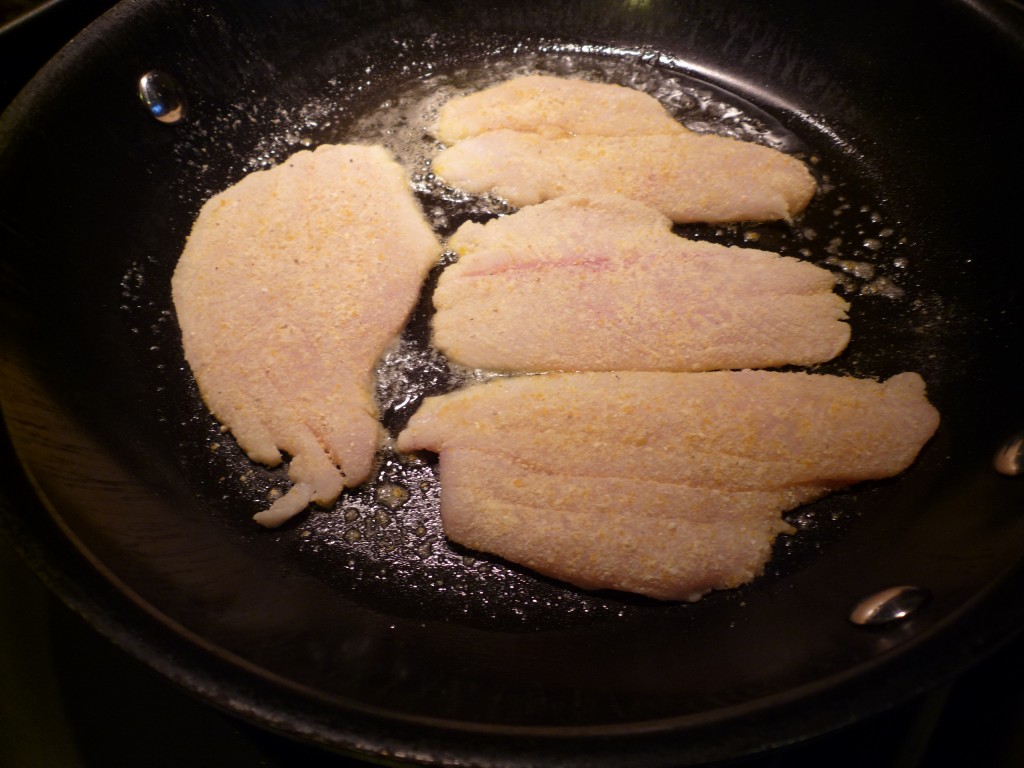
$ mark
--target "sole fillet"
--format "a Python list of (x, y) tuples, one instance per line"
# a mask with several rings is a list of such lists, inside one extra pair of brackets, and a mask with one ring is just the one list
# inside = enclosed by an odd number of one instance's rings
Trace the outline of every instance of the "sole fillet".
[(687, 240), (671, 233), (671, 221), (653, 209), (626, 198), (594, 195), (556, 199), (483, 224), (466, 223), (449, 240), (449, 246), (460, 258), (443, 272), (434, 294), (433, 342), (449, 359), (466, 366), (500, 371), (617, 370), (662, 370), (691, 371), (815, 364), (834, 358), (850, 340), (846, 301), (833, 292), (835, 277), (830, 271), (800, 260), (763, 251)]
[(473, 194), (492, 194), (519, 208), (568, 195), (614, 193), (645, 202), (676, 222), (722, 223), (744, 221), (790, 220), (805, 209), (816, 192), (816, 182), (802, 161), (766, 146), (716, 135), (695, 133), (676, 122), (653, 96), (621, 86), (544, 76), (518, 78), (450, 101), (440, 109), (437, 133), (449, 145), (433, 159), (433, 170), (446, 184)]
[(396, 441), (400, 451), (429, 450), (440, 454), (441, 514), (447, 536), (460, 544), (522, 564), (548, 576), (585, 588), (626, 590), (665, 600), (693, 600), (710, 590), (737, 586), (761, 574), (777, 534), (789, 530), (781, 513), (853, 483), (893, 476), (908, 468), (938, 426), (939, 415), (926, 399), (924, 382), (917, 373), (903, 373), (884, 381), (798, 373), (742, 371), (701, 373), (570, 373), (505, 378), (426, 400)]
[(442, 249), (415, 200), (403, 170), (382, 147), (330, 145), (297, 153), (271, 170), (254, 172), (203, 205), (172, 278), (172, 292), (186, 356), (206, 404), (252, 460), (274, 467), (288, 453), (291, 489), (255, 518), (264, 525), (278, 525), (311, 502), (330, 505), (344, 488), (360, 484), (369, 476), (381, 435), (373, 393), (372, 371), (385, 349), (393, 343), (416, 302), (425, 277)]

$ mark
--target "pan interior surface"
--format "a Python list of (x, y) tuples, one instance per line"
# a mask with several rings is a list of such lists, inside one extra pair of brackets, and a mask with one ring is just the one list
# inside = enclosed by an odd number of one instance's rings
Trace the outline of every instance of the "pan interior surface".
[[(631, 757), (661, 764), (729, 757), (836, 726), (919, 691), (968, 661), (962, 647), (985, 648), (1019, 619), (987, 604), (1018, 580), (1024, 541), (1024, 486), (992, 470), (993, 452), (1024, 423), (1020, 397), (1021, 269), (1006, 253), (1012, 239), (1009, 181), (1024, 169), (1020, 149), (972, 138), (1010, 134), (1002, 104), (1024, 71), (1019, 39), (968, 6), (944, 5), (925, 33), (914, 11), (869, 3), (888, 22), (881, 30), (862, 7), (815, 15), (798, 3), (660, 2), (511, 4), (275, 2), (181, 4), (155, 1), (119, 5), (65, 50), (4, 115), (0, 134), (0, 230), (5, 242), (2, 407), (13, 447), (45, 508), (6, 504), (12, 521), (31, 514), (50, 521), (115, 592), (103, 602), (64, 586), (94, 622), (168, 674), (232, 711), (294, 734), (360, 752), (445, 761), (554, 754), (590, 765)], [(429, 122), (445, 98), (534, 71), (615, 82), (653, 92), (685, 125), (777, 146), (808, 161), (822, 188), (806, 213), (791, 224), (676, 227), (681, 235), (797, 255), (833, 270), (851, 307), (853, 340), (846, 353), (816, 371), (878, 378), (918, 370), (944, 420), (938, 434), (904, 476), (842, 492), (789, 515), (798, 534), (781, 537), (766, 575), (744, 588), (714, 593), (694, 604), (664, 604), (619, 594), (587, 594), (447, 542), (439, 525), (437, 463), (384, 450), (372, 481), (272, 532), (250, 521), (285, 475), (251, 464), (207, 412), (182, 355), (168, 282), (201, 202), (249, 172), (273, 166), (294, 152), (328, 142), (384, 143), (403, 163), (437, 233), (511, 211), (501, 201), (460, 195), (431, 176)], [(395, 435), (425, 396), (451, 390), (484, 374), (452, 368), (429, 344), (430, 290), (443, 264), (435, 270), (400, 342), (380, 363), (377, 393), (386, 427)], [(851, 624), (848, 612), (865, 595), (903, 583), (926, 588), (932, 599), (908, 622), (871, 630)], [(154, 121), (136, 99), (136, 80), (153, 69), (174, 78), (188, 106), (177, 124)], [(947, 89), (981, 105), (953, 120), (931, 84), (941, 75)], [(195, 667), (157, 660), (147, 632), (176, 647)], [(953, 63), (943, 55), (955, 34), (973, 55)]]

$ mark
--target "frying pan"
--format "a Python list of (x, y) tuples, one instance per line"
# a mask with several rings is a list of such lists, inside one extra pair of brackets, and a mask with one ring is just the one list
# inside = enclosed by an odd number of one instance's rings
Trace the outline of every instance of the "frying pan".
[[(1024, 165), (1015, 108), (1024, 78), (1024, 27), (1020, 5), (992, 2), (831, 3), (710, 1), (508, 2), (211, 1), (135, 0), (118, 5), (70, 43), (27, 87), (0, 120), (4, 459), (21, 467), (2, 491), (3, 525), (27, 559), (62, 598), (126, 650), (196, 694), (265, 728), (382, 761), (463, 765), (686, 765), (733, 759), (814, 736), (884, 710), (959, 672), (1019, 631), (1023, 617), (1024, 490), (1011, 449), (997, 471), (993, 457), (1024, 428), (1019, 191)], [(835, 495), (790, 515), (800, 532), (780, 539), (767, 572), (754, 583), (688, 604), (664, 604), (619, 594), (582, 592), (446, 542), (438, 524), (436, 464), (383, 451), (375, 478), (328, 510), (311, 510), (277, 531), (259, 530), (249, 519), (284, 476), (250, 464), (207, 413), (181, 354), (168, 280), (201, 201), (241, 177), (318, 142), (382, 139), (404, 159), (428, 216), (440, 233), (503, 211), (500, 203), (461, 196), (435, 182), (424, 162), (423, 119), (441, 97), (528, 70), (594, 77), (651, 89), (688, 125), (775, 144), (808, 160), (823, 188), (804, 217), (791, 224), (679, 227), (680, 234), (776, 249), (832, 267), (852, 305), (853, 343), (822, 372), (882, 377), (904, 370), (921, 371), (943, 419), (939, 432), (904, 476)], [(429, 347), (429, 283), (400, 344), (383, 362), (378, 394), (386, 427), (399, 430), (422, 397), (459, 386), (461, 378)], [(910, 585), (930, 598), (902, 620), (860, 627), (849, 614), (866, 595)], [(138, 99), (139, 78), (160, 72), (155, 113)]]

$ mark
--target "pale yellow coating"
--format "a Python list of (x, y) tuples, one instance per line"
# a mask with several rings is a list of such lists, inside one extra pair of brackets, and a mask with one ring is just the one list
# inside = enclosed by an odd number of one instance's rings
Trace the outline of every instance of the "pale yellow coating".
[(812, 364), (828, 360), (843, 351), (851, 335), (846, 319), (847, 302), (833, 292), (834, 274), (810, 263), (764, 251), (692, 241), (673, 235), (669, 219), (643, 204), (616, 196), (593, 195), (558, 198), (482, 224), (465, 223), (448, 241), (460, 260), (444, 270), (434, 294), (433, 342), (451, 360), (470, 367), (510, 371), (605, 370), (665, 370), (688, 371)]
[(582, 135), (615, 136), (685, 133), (689, 131), (671, 116), (656, 98), (641, 91), (613, 84), (592, 82), (577, 79), (534, 75), (514, 78), (485, 89), (449, 101), (440, 109), (436, 133), (443, 142), (450, 144), (491, 130), (504, 129), (533, 132), (551, 136)]
[(312, 501), (329, 506), (344, 488), (362, 483), (370, 473), (381, 434), (373, 392), (372, 371), (383, 352), (395, 340), (417, 299), (426, 274), (442, 251), (412, 194), (403, 170), (382, 147), (324, 146), (295, 154), (273, 169), (253, 173), (206, 202), (196, 220), (172, 279), (172, 290), (185, 353), (206, 404), (253, 460), (273, 467), (288, 453), (292, 489), (256, 518), (265, 525), (277, 525)]
[(572, 194), (616, 193), (647, 203), (677, 222), (720, 222), (790, 220), (805, 209), (816, 192), (816, 182), (805, 165), (796, 158), (763, 145), (720, 136), (694, 133), (674, 120), (654, 96), (622, 86), (549, 76), (526, 76), (449, 101), (440, 109), (437, 133), (449, 146), (433, 158), (433, 171), (447, 184), (473, 194), (492, 194), (519, 208)]
[(744, 221), (790, 220), (806, 207), (816, 191), (816, 183), (804, 164), (789, 155), (762, 145), (713, 135), (686, 133), (643, 136), (578, 136), (552, 137), (536, 133), (499, 129), (471, 137), (441, 151), (433, 160), (433, 171), (447, 184), (473, 194), (492, 194), (519, 208), (566, 195), (615, 193), (647, 203), (675, 221), (720, 223)]
[(926, 400), (924, 383), (917, 373), (903, 373), (883, 383), (846, 377), (760, 371), (699, 373), (578, 373), (525, 376), (496, 380), (425, 401), (396, 442), (400, 451), (430, 450), (441, 454), (442, 517), (447, 535), (463, 545), (500, 556), (581, 587), (628, 590), (661, 599), (695, 599), (708, 590), (736, 586), (761, 573), (777, 534), (788, 529), (780, 513), (855, 482), (892, 476), (908, 468), (938, 426), (938, 413)]

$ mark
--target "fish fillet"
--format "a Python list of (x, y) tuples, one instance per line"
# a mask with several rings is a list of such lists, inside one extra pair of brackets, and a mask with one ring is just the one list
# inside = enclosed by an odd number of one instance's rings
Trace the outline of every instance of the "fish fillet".
[(514, 78), (491, 87), (446, 102), (439, 111), (436, 135), (448, 145), (491, 130), (506, 129), (550, 135), (582, 135), (614, 136), (685, 133), (687, 129), (675, 120), (657, 99), (641, 91), (617, 85), (548, 76), (535, 75)]
[(473, 194), (493, 194), (520, 208), (565, 195), (613, 192), (645, 202), (677, 222), (729, 222), (755, 220), (790, 220), (805, 208), (816, 192), (816, 182), (804, 164), (794, 157), (762, 145), (721, 136), (696, 133), (675, 122), (652, 96), (618, 86), (547, 77), (534, 77), (511, 81), (446, 103), (439, 115), (438, 134), (451, 145), (433, 159), (433, 170), (446, 184)]
[(313, 151), (300, 151), (275, 168), (253, 173), (209, 200), (200, 211), (173, 276), (172, 290), (186, 357), (208, 408), (230, 430), (250, 459), (274, 467), (288, 453), (291, 489), (255, 518), (264, 525), (277, 525), (312, 502), (329, 506), (343, 489), (364, 482), (371, 469), (381, 434), (373, 392), (373, 370), (380, 356), (398, 335), (441, 248), (414, 199), (402, 168), (379, 146), (323, 146)]
[(641, 203), (615, 196), (562, 197), (483, 224), (465, 223), (448, 241), (460, 259), (445, 270), (434, 293), (433, 343), (453, 361), (470, 367), (510, 371), (603, 370), (665, 370), (688, 371), (812, 364), (828, 360), (843, 351), (851, 335), (845, 319), (848, 304), (833, 292), (834, 274), (807, 262), (758, 250), (691, 241), (672, 234), (669, 219)]
[(440, 454), (441, 514), (446, 533), (454, 542), (502, 557), (585, 589), (618, 589), (667, 600), (693, 600), (710, 590), (738, 586), (762, 573), (776, 535), (789, 530), (780, 513), (853, 483), (896, 475), (908, 467), (937, 428), (939, 415), (926, 399), (924, 382), (917, 373), (902, 373), (882, 383), (871, 380), (800, 373), (742, 371), (699, 373), (567, 373), (499, 379), (426, 400), (396, 441), (400, 451), (429, 450)]

